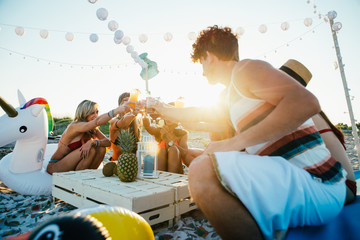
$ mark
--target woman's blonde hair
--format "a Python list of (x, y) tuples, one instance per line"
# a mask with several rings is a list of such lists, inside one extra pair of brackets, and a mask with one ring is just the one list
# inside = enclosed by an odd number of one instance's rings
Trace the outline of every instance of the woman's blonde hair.
[[(74, 122), (87, 122), (87, 117), (92, 114), (94, 113), (97, 103), (93, 102), (89, 100), (83, 100), (78, 106), (76, 110), (75, 115)], [(97, 128), (91, 130), (86, 133), (89, 137), (92, 137), (93, 134), (95, 134)]]
[(95, 106), (98, 104), (89, 100), (83, 100), (78, 106), (76, 110), (75, 115), (74, 121), (77, 122), (87, 122), (87, 117), (92, 114), (93, 114), (95, 110)]

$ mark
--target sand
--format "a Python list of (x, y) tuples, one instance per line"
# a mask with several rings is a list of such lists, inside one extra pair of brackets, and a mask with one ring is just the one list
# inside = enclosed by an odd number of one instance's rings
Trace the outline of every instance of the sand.
[[(1, 181), (0, 183), (0, 239), (5, 237), (18, 235), (26, 232), (34, 228), (41, 222), (53, 217), (60, 216), (75, 209), (74, 207), (60, 200), (55, 201), (51, 196), (26, 196), (18, 194), (5, 186)], [(166, 226), (161, 224), (153, 227), (155, 235), (155, 239), (159, 240), (164, 239), (221, 239), (210, 224), (204, 217), (200, 210), (196, 210), (183, 215), (181, 220), (176, 223), (171, 229)], [(354, 170), (359, 170), (359, 163), (354, 145), (354, 141), (351, 133), (345, 133), (345, 138), (347, 153), (353, 166)], [(209, 141), (209, 137), (207, 133), (190, 132), (189, 136), (188, 147), (204, 148)], [(12, 151), (14, 144), (10, 144), (0, 148), (0, 159), (4, 156)], [(108, 152), (105, 159), (109, 157), (110, 152)]]

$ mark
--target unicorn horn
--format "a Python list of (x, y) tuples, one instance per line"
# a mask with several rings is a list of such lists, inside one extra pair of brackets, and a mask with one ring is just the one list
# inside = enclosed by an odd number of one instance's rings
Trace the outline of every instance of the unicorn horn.
[(12, 118), (17, 116), (18, 114), (18, 113), (14, 107), (8, 103), (1, 97), (0, 98), (0, 105), (2, 109), (6, 112), (8, 116)]

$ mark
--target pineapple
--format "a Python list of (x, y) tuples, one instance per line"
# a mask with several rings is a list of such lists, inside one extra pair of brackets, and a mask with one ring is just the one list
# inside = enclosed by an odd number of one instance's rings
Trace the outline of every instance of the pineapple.
[(130, 133), (126, 130), (121, 130), (115, 142), (115, 144), (119, 146), (122, 150), (122, 154), (120, 156), (118, 160), (117, 169), (118, 175), (121, 181), (126, 182), (130, 182), (135, 181), (138, 171), (138, 163), (136, 155), (134, 151), (136, 148), (136, 142), (135, 137), (133, 133)]

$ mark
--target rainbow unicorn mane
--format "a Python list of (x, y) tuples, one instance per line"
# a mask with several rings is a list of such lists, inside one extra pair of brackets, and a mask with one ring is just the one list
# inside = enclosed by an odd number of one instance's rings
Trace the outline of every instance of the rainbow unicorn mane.
[(49, 105), (46, 99), (42, 98), (35, 98), (28, 101), (28, 102), (24, 104), (24, 106), (19, 109), (25, 109), (35, 104), (40, 104), (45, 106), (45, 110), (47, 114), (48, 120), (48, 133), (51, 134), (52, 134), (53, 126), (54, 123), (53, 118), (51, 114)]

